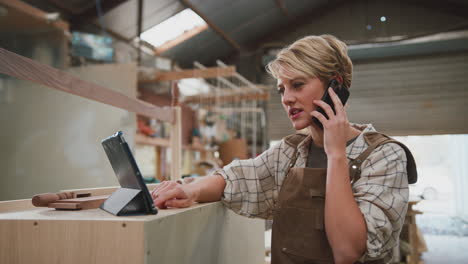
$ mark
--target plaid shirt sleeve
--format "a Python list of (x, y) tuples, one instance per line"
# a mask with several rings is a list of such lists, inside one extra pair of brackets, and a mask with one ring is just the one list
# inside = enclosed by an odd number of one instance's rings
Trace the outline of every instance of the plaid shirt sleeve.
[(283, 140), (254, 159), (242, 160), (235, 160), (221, 169), (215, 172), (223, 176), (226, 182), (222, 200), (225, 206), (237, 213), (249, 217), (255, 217), (267, 219), (271, 219), (274, 202), (276, 200), (279, 187), (282, 182), (287, 167), (293, 154), (294, 150), (286, 144)]
[(389, 143), (378, 147), (363, 163), (361, 169), (361, 177), (352, 187), (355, 198), (367, 224), (367, 250), (360, 260), (362, 262), (383, 257), (389, 255), (391, 256), (393, 248), (398, 245), (400, 232), (404, 223), (409, 196), (409, 194), (406, 165), (407, 162), (405, 152), (402, 147), (394, 143)]

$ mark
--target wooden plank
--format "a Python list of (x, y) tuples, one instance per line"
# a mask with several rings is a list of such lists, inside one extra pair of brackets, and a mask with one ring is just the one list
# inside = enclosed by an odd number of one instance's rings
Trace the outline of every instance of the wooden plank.
[(17, 0), (0, 0), (0, 5), (13, 9), (19, 12), (27, 15), (44, 23), (44, 24), (48, 24), (56, 28), (64, 31), (68, 31), (69, 29), (69, 24), (60, 19), (55, 21), (49, 21), (46, 17), (46, 13), (41, 10), (21, 1)]
[(270, 96), (269, 93), (259, 93), (256, 92), (252, 93), (243, 93), (239, 94), (221, 95), (217, 96), (213, 95), (205, 96), (191, 96), (185, 97), (183, 101), (185, 103), (183, 104), (196, 103), (206, 103), (210, 104), (214, 102), (224, 103), (225, 102), (237, 102), (247, 100), (261, 100), (265, 101), (269, 100)]
[(58, 201), (54, 203), (50, 203), (48, 206), (49, 208), (66, 209), (88, 209), (99, 208), (104, 201), (108, 198), (108, 195), (105, 195), (101, 196), (95, 196), (79, 198), (67, 199), (58, 200)]
[(75, 198), (65, 199), (61, 199), (56, 202), (67, 203), (78, 203), (92, 201), (106, 199), (108, 198), (108, 195), (101, 195), (99, 196), (94, 196)]
[(141, 145), (149, 145), (163, 147), (169, 147), (170, 145), (170, 140), (167, 138), (154, 138), (142, 135), (142, 134), (137, 133), (135, 136), (135, 143)]
[(171, 145), (171, 169), (170, 180), (177, 180), (181, 178), (181, 162), (182, 158), (181, 155), (182, 149), (181, 134), (182, 136), (181, 129), (182, 125), (181, 118), (181, 106), (175, 106), (174, 109), (176, 122), (172, 125), (170, 141)]
[(137, 99), (132, 98), (99, 85), (84, 81), (72, 75), (54, 68), (35, 61), (0, 48), (0, 72), (19, 79), (31, 81), (52, 88), (110, 105), (129, 111), (137, 113), (166, 122), (173, 122), (173, 112), (170, 107), (159, 107)]
[(162, 149), (160, 146), (156, 146), (155, 149), (155, 174), (154, 178), (162, 182), (164, 180), (162, 176), (162, 159), (161, 155)]
[(79, 206), (81, 204), (74, 202), (76, 203), (68, 203), (57, 202), (49, 204), (48, 208), (65, 209), (71, 209), (76, 210), (80, 209)]
[(228, 67), (215, 67), (203, 69), (186, 70), (180, 71), (164, 72), (160, 72), (156, 73), (154, 79), (145, 79), (139, 80), (139, 83), (151, 83), (155, 82), (166, 81), (179, 80), (189, 78), (214, 78), (222, 76), (231, 76), (235, 74), (236, 70), (235, 66), (230, 66)]
[[(116, 190), (121, 187), (119, 186), (113, 186), (111, 187), (89, 188), (79, 189), (61, 190), (61, 192), (66, 192), (85, 193), (89, 193), (93, 196), (111, 195)], [(153, 190), (158, 184), (147, 184), (147, 187), (149, 191)]]

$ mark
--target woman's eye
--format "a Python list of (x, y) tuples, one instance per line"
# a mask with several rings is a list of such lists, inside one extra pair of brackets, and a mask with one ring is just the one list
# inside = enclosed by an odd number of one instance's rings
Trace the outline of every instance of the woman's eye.
[(299, 88), (305, 83), (300, 82), (296, 83), (293, 83), (293, 87), (295, 88)]

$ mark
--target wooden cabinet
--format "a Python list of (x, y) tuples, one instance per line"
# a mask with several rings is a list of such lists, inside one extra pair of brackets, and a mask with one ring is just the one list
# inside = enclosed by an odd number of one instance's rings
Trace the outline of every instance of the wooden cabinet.
[(97, 264), (142, 263), (259, 263), (264, 262), (264, 221), (254, 220), (239, 216), (228, 210), (219, 202), (200, 204), (184, 209), (174, 209), (160, 210), (157, 215), (118, 217), (99, 209), (76, 211), (59, 211), (48, 208), (33, 208), (29, 200), (15, 201), (0, 202), (0, 263), (14, 264), (18, 263), (57, 264), (62, 263)]

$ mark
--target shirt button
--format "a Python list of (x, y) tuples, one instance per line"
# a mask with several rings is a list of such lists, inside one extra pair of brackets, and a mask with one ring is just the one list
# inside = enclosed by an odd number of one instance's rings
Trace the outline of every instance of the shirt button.
[(287, 251), (287, 248), (282, 248), (283, 253), (284, 252)]

